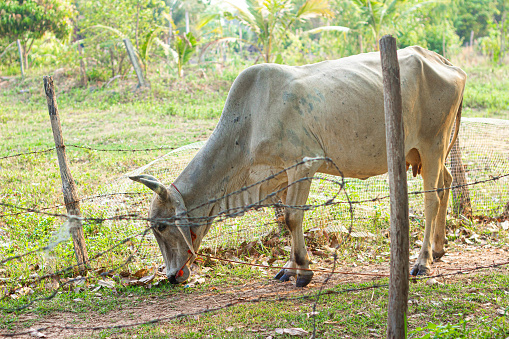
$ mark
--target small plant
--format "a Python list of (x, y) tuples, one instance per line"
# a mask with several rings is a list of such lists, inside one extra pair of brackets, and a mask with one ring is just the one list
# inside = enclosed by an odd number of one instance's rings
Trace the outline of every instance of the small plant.
[(183, 66), (188, 63), (191, 57), (195, 51), (197, 43), (196, 39), (190, 31), (189, 33), (177, 36), (175, 40), (175, 49), (177, 53), (178, 59), (178, 74), (181, 79), (184, 75), (183, 70)]

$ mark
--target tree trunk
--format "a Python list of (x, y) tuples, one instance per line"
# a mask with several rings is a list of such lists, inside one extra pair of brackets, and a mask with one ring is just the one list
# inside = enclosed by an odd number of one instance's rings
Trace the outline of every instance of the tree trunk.
[(114, 59), (115, 61), (113, 49), (111, 46), (109, 49), (111, 65), (112, 77), (116, 76), (115, 75), (115, 70)]
[(173, 37), (173, 30), (172, 23), (173, 11), (174, 10), (170, 9), (170, 15), (169, 13), (170, 19), (168, 21), (169, 32), (168, 37), (168, 45), (171, 46), (171, 42)]
[(446, 46), (445, 31), (445, 27), (443, 33), (442, 46), (443, 44), (442, 48), (443, 48), (442, 50), (444, 59), (446, 56)]
[(135, 39), (136, 49), (139, 54), (139, 41), (138, 37), (139, 23), (139, 19), (140, 5), (140, 1), (142, 0), (139, 0), (138, 3), (137, 7), (136, 20), (135, 35)]
[(505, 2), (502, 16), (501, 21), (501, 30), (500, 28), (501, 36), (501, 44), (500, 55), (499, 64), (502, 65), (504, 64), (505, 48), (505, 24), (507, 17), (507, 12), (505, 6)]
[(86, 73), (86, 66), (84, 61), (83, 52), (83, 48), (81, 44), (82, 43), (78, 44), (78, 50), (80, 58), (80, 86), (82, 87), (86, 87), (88, 82), (87, 76)]
[(19, 39), (15, 42), (17, 42), (18, 51), (20, 64), (20, 70), (22, 78), (23, 81), (24, 79), (24, 72), (23, 57), (24, 53), (23, 52), (23, 47), (22, 47), (20, 42)]
[(189, 21), (189, 13), (186, 9), (185, 14), (185, 16), (186, 34), (190, 32)]

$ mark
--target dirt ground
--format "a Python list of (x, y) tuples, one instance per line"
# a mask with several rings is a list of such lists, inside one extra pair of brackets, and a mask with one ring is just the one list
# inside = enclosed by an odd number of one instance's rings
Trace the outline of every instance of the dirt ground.
[[(366, 265), (346, 265), (338, 264), (336, 270), (344, 273), (334, 274), (325, 285), (324, 282), (330, 274), (316, 272), (313, 281), (305, 288), (296, 288), (293, 281), (283, 283), (270, 279), (260, 279), (248, 281), (243, 285), (228, 286), (227, 284), (190, 293), (177, 293), (169, 291), (168, 295), (161, 294), (142, 296), (119, 296), (120, 304), (128, 303), (129, 307), (120, 307), (106, 314), (101, 314), (91, 311), (78, 318), (76, 313), (66, 312), (55, 312), (43, 317), (39, 315), (27, 314), (20, 315), (18, 325), (28, 321), (33, 322), (30, 329), (37, 329), (48, 328), (40, 332), (35, 331), (30, 335), (18, 336), (28, 338), (40, 337), (55, 338), (65, 338), (86, 333), (92, 334), (92, 328), (125, 325), (147, 322), (155, 319), (171, 317), (184, 313), (191, 313), (223, 306), (232, 303), (242, 303), (261, 297), (266, 298), (286, 296), (297, 296), (316, 293), (323, 286), (327, 288), (348, 283), (375, 282), (381, 278), (375, 276), (348, 274), (346, 273), (364, 273), (384, 275), (389, 274), (389, 262), (376, 265), (372, 264)], [(433, 275), (449, 274), (462, 270), (509, 261), (509, 247), (502, 248), (494, 248), (487, 246), (479, 247), (457, 244), (441, 260), (433, 264)], [(469, 277), (463, 274), (459, 274), (435, 278), (435, 283), (442, 283), (447, 284)], [(489, 268), (477, 272), (484, 272), (498, 268)], [(507, 270), (507, 265), (497, 269)], [(328, 267), (320, 264), (313, 266)], [(18, 330), (26, 330), (19, 326)]]

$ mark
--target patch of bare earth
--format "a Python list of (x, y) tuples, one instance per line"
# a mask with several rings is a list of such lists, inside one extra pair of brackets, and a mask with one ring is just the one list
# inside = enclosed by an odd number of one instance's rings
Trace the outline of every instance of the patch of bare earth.
[[(220, 307), (233, 303), (237, 304), (246, 303), (258, 298), (297, 297), (307, 294), (316, 294), (322, 286), (326, 288), (339, 287), (348, 283), (360, 283), (371, 282), (375, 283), (382, 278), (375, 275), (386, 276), (389, 272), (389, 262), (380, 264), (350, 265), (336, 264), (336, 273), (331, 278), (329, 273), (316, 272), (313, 281), (306, 288), (296, 288), (293, 281), (282, 283), (271, 279), (247, 281), (244, 285), (210, 287), (207, 291), (188, 293), (173, 293), (170, 286), (168, 295), (146, 296), (124, 296), (118, 297), (118, 305), (129, 304), (106, 314), (99, 314), (93, 310), (85, 314), (80, 314), (68, 312), (55, 312), (41, 319), (39, 315), (25, 314), (19, 317), (19, 325), (28, 321), (32, 322), (31, 329), (42, 329), (24, 337), (33, 337), (39, 334), (51, 338), (66, 338), (74, 336), (89, 335), (103, 327), (133, 325), (160, 319), (159, 323), (163, 324), (179, 314), (190, 314)], [(504, 249), (496, 248), (484, 248), (462, 245), (457, 245), (441, 259), (433, 264), (433, 275), (444, 275), (434, 279), (440, 283), (448, 284), (467, 279), (467, 275), (454, 273), (460, 271), (471, 272), (470, 269), (506, 262), (509, 257), (509, 248)], [(507, 272), (507, 266), (478, 270), (474, 272), (481, 274), (486, 274), (495, 270)], [(20, 325), (17, 330), (27, 330)], [(313, 266), (322, 267), (319, 263)], [(370, 275), (355, 275), (357, 273)]]

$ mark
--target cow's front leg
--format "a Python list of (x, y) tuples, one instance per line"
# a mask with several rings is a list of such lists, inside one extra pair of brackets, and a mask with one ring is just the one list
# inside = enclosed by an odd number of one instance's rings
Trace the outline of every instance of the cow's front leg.
[(279, 273), (274, 278), (283, 281), (288, 281), (291, 276), (296, 276), (296, 287), (303, 287), (309, 284), (313, 276), (313, 272), (309, 270), (310, 261), (306, 249), (302, 225), (304, 214), (302, 207), (306, 203), (311, 185), (311, 179), (304, 178), (311, 178), (324, 161), (318, 160), (311, 160), (302, 165), (287, 171), (288, 181), (291, 183), (287, 191), (285, 204), (288, 206), (285, 209), (285, 223), (291, 234), (291, 250), (290, 259)]
[(291, 276), (296, 276), (296, 287), (304, 287), (312, 280), (313, 272), (308, 270), (309, 268), (310, 260), (306, 249), (303, 232), (302, 223), (304, 214), (303, 210), (299, 210), (287, 208), (285, 215), (286, 224), (291, 234), (291, 249), (290, 260), (285, 264), (284, 268), (274, 278), (284, 282), (289, 280)]

